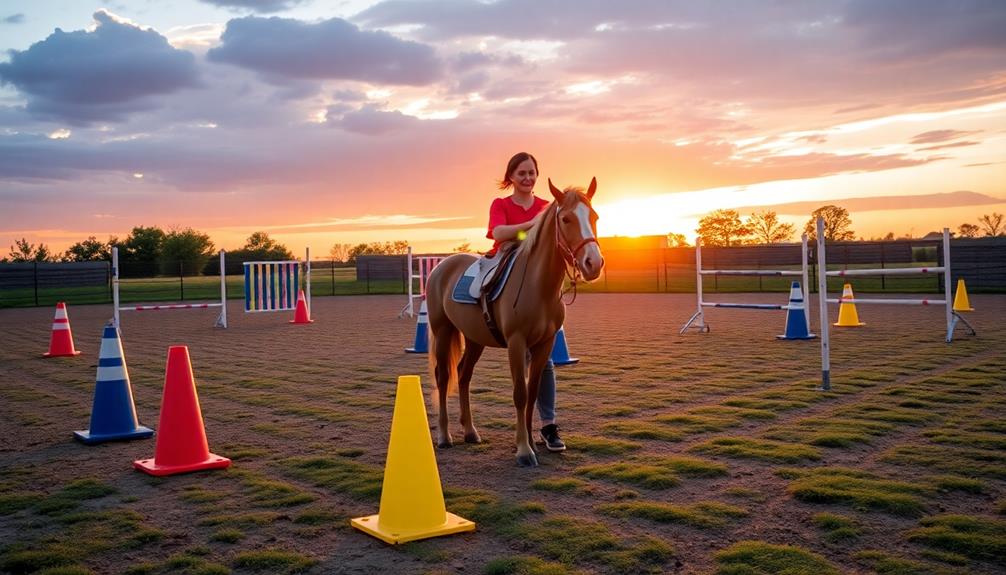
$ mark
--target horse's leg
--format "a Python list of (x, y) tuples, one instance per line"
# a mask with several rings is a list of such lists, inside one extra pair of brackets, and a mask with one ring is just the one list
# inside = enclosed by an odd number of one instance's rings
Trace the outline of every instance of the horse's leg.
[(470, 383), (474, 368), (484, 350), (484, 346), (466, 338), (465, 343), (465, 350), (458, 368), (459, 376), (459, 388), (460, 420), (464, 430), (464, 439), (466, 443), (481, 443), (481, 438), (474, 425), (470, 405)]
[(526, 358), (527, 350), (525, 342), (515, 337), (508, 341), (508, 353), (513, 383), (513, 397), (516, 413), (516, 436), (517, 464), (523, 467), (537, 465), (537, 458), (530, 444), (528, 429), (524, 421), (526, 406), (528, 402), (528, 395), (526, 381)]
[(532, 422), (542, 374), (550, 355), (554, 339), (550, 339), (545, 342), (540, 342), (530, 349), (531, 360), (530, 361), (528, 387), (528, 399), (525, 410), (524, 417), (524, 423), (529, 437), (533, 437), (532, 432)]
[(442, 327), (438, 326), (434, 339), (434, 351), (437, 360), (435, 371), (439, 406), (437, 430), (437, 447), (446, 448), (453, 446), (453, 441), (450, 433), (447, 412), (447, 398), (451, 372), (456, 368), (453, 364), (456, 358), (451, 356), (457, 335), (454, 326), (449, 324)]

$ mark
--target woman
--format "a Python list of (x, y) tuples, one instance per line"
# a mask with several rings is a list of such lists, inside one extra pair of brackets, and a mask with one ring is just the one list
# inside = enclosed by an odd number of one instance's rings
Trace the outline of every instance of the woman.
[[(493, 248), (485, 255), (490, 256), (495, 255), (501, 244), (508, 241), (522, 240), (532, 225), (535, 216), (548, 206), (549, 202), (534, 195), (533, 191), (538, 175), (538, 167), (536, 159), (530, 153), (522, 152), (513, 156), (508, 162), (504, 176), (497, 186), (501, 190), (513, 190), (509, 196), (497, 198), (493, 201), (490, 210), (487, 238), (494, 240)], [(540, 431), (541, 440), (549, 451), (560, 452), (565, 450), (566, 446), (559, 435), (555, 417), (556, 382), (553, 361), (550, 357), (542, 374), (538, 390), (537, 405), (542, 427)]]

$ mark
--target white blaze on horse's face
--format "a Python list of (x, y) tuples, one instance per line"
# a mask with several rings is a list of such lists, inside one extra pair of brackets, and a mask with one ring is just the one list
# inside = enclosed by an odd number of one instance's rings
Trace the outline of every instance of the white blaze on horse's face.
[(550, 190), (559, 201), (560, 210), (557, 224), (562, 230), (568, 252), (567, 257), (571, 255), (584, 280), (591, 281), (598, 278), (603, 268), (603, 259), (597, 242), (596, 231), (597, 213), (590, 207), (590, 202), (596, 190), (596, 179), (592, 179), (589, 187), (585, 194), (586, 201), (582, 201), (576, 192), (567, 192), (576, 196), (577, 201), (571, 206), (566, 192), (561, 192), (549, 181)]
[[(598, 278), (601, 272), (603, 264), (603, 260), (597, 241), (585, 243), (579, 254), (575, 254), (580, 270), (585, 280), (590, 281)], [(581, 241), (592, 238), (596, 239), (596, 216), (588, 205), (578, 202), (575, 212), (580, 224)]]

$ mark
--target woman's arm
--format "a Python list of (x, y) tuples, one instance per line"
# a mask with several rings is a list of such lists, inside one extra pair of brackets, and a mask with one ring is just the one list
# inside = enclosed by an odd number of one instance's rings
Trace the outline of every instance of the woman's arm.
[(525, 232), (532, 227), (534, 220), (532, 220), (527, 222), (519, 224), (503, 225), (499, 225), (493, 228), (492, 231), (493, 239), (499, 241), (504, 241), (514, 239), (518, 237), (519, 232)]

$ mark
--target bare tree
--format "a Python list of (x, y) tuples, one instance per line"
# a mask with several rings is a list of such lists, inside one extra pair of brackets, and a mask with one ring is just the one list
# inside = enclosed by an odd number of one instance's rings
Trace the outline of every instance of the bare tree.
[(991, 216), (987, 214), (983, 214), (979, 219), (979, 223), (987, 236), (995, 237), (1004, 234), (1003, 222), (1003, 214), (993, 212)]
[(752, 213), (748, 220), (747, 225), (753, 235), (756, 242), (766, 244), (778, 243), (788, 241), (795, 233), (796, 229), (794, 225), (790, 223), (783, 223), (779, 222), (776, 212), (768, 210), (764, 211)]
[(852, 223), (847, 209), (832, 205), (826, 205), (814, 211), (806, 225), (804, 231), (810, 239), (816, 240), (816, 222), (819, 216), (824, 219), (825, 241), (847, 241), (855, 239), (855, 234), (850, 228)]
[(354, 247), (349, 244), (337, 243), (330, 248), (329, 256), (333, 261), (343, 263), (348, 261), (350, 249)]

